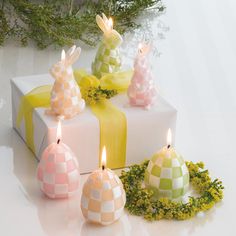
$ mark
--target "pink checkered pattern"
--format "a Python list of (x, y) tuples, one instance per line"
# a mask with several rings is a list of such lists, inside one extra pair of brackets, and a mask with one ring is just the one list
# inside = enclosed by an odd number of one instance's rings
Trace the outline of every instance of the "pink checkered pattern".
[(122, 183), (117, 175), (109, 169), (103, 170), (98, 170), (92, 173), (84, 185), (82, 194), (81, 203), (81, 209), (84, 217), (93, 222), (98, 223), (103, 225), (107, 225), (112, 223), (117, 220), (121, 217), (126, 200), (126, 196), (123, 187)]
[(41, 190), (50, 198), (65, 198), (69, 197), (74, 194), (77, 190), (79, 185), (79, 169), (78, 162), (74, 154), (73, 154), (68, 146), (62, 143), (59, 144), (53, 143), (47, 147), (43, 153), (37, 170), (37, 176), (40, 186)]
[(152, 91), (146, 94), (147, 93), (140, 91), (142, 92), (135, 91), (137, 92), (132, 93), (131, 91), (129, 94), (129, 100), (131, 105), (133, 106), (148, 107), (154, 104), (156, 97), (156, 91), (153, 89)]
[(152, 105), (153, 105), (156, 99), (157, 95), (157, 91), (155, 87), (154, 80), (151, 71), (149, 67), (149, 64), (146, 56), (140, 56), (140, 55), (135, 59), (134, 68), (134, 73), (130, 84), (128, 89), (128, 93), (129, 101), (132, 106), (138, 106), (148, 108)]

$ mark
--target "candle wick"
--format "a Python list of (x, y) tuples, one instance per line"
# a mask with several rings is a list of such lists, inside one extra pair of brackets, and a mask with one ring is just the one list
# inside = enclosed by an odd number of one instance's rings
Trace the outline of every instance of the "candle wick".
[(60, 139), (58, 139), (57, 142), (58, 145), (60, 143)]
[(167, 149), (169, 149), (171, 145), (169, 144), (167, 147)]
[(102, 164), (102, 170), (106, 169), (105, 168), (104, 164), (103, 166)]

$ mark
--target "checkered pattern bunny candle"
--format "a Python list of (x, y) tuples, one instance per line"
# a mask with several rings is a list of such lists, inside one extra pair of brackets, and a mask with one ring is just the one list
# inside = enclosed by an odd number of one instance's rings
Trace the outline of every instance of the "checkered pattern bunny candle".
[(171, 145), (171, 132), (169, 129), (168, 134), (168, 144), (155, 154), (149, 162), (148, 166), (145, 173), (145, 183), (147, 188), (151, 189), (154, 193), (154, 197), (159, 198), (165, 197), (170, 199), (177, 200), (182, 200), (182, 198), (186, 193), (188, 189), (189, 183), (189, 172), (183, 159), (175, 150)]
[(129, 87), (128, 90), (129, 101), (132, 106), (138, 106), (148, 108), (154, 103), (157, 95), (157, 92), (154, 83), (153, 76), (150, 70), (148, 61), (147, 57), (149, 52), (150, 52), (150, 45), (148, 44), (140, 44), (139, 47), (138, 54), (136, 57), (134, 64), (134, 73)]
[(113, 22), (111, 18), (109, 20), (103, 13), (101, 18), (98, 14), (96, 17), (96, 21), (99, 27), (104, 33), (103, 38), (98, 49), (94, 62), (92, 64), (92, 70), (93, 74), (99, 78), (105, 74), (109, 73), (113, 73), (119, 71), (121, 66), (121, 59), (118, 46), (122, 43), (123, 40), (121, 36), (117, 31), (113, 29)]
[(92, 222), (104, 225), (109, 225), (117, 220), (121, 217), (126, 200), (126, 195), (121, 181), (115, 173), (109, 169), (105, 168), (106, 151), (104, 147), (102, 158), (102, 169), (97, 170), (92, 173), (88, 178), (86, 182), (83, 187), (82, 195), (81, 200), (81, 209), (83, 214), (85, 218)]
[(74, 78), (73, 72), (72, 65), (79, 57), (81, 50), (80, 48), (73, 45), (66, 53), (63, 49), (61, 56), (61, 60), (52, 66), (50, 71), (51, 75), (55, 78), (55, 81), (51, 93), (51, 109), (48, 113), (58, 116), (63, 116), (67, 119), (71, 118), (78, 114), (78, 113), (82, 112), (85, 107), (85, 101), (82, 99), (79, 87), (76, 82)]
[(57, 143), (53, 143), (48, 146), (44, 151), (41, 157), (37, 170), (37, 178), (39, 182), (40, 188), (44, 194), (48, 197), (53, 199), (60, 198), (66, 198), (71, 196), (78, 190), (79, 184), (79, 167), (77, 159), (74, 154), (68, 146), (61, 142), (61, 124), (60, 120), (58, 124), (57, 135)]

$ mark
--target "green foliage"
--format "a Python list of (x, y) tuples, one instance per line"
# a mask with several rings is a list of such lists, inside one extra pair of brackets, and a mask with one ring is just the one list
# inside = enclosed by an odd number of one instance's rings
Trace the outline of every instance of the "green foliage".
[(145, 10), (150, 8), (156, 12), (160, 12), (164, 10), (164, 7), (156, 4), (161, 2), (161, 0), (134, 0), (130, 1), (126, 0), (100, 0), (96, 1), (86, 0), (82, 1), (64, 0), (45, 0), (40, 2), (31, 0), (9, 0), (7, 1), (1, 0), (2, 5), (0, 11), (0, 45), (3, 45), (6, 39), (13, 38), (19, 41), (25, 46), (30, 40), (34, 41), (39, 48), (43, 49), (51, 45), (59, 46), (70, 45), (74, 43), (75, 41), (80, 40), (89, 45), (95, 46), (101, 36), (101, 33), (96, 24), (95, 19), (96, 14), (100, 14), (103, 12), (109, 16), (113, 16), (115, 24), (114, 27), (122, 34), (139, 26), (135, 21), (140, 14)]
[(223, 189), (222, 182), (217, 179), (212, 181), (207, 170), (203, 170), (204, 166), (202, 162), (195, 164), (191, 162), (186, 162), (190, 175), (190, 182), (195, 189), (201, 196), (199, 197), (189, 197), (189, 202), (185, 203), (172, 201), (166, 198), (155, 200), (152, 198), (153, 192), (143, 187), (144, 174), (147, 167), (149, 161), (145, 161), (142, 165), (135, 165), (130, 167), (129, 171), (122, 171), (120, 179), (123, 183), (126, 194), (127, 201), (125, 206), (131, 214), (142, 216), (146, 219), (151, 221), (155, 220), (166, 219), (170, 219), (183, 220), (188, 219), (194, 216), (201, 211), (205, 211), (211, 208), (218, 202), (223, 198)]
[(85, 100), (87, 104), (93, 105), (100, 101), (105, 99), (109, 99), (117, 94), (117, 91), (115, 90), (111, 90), (103, 89), (99, 86), (100, 87), (89, 87), (85, 89), (82, 89), (81, 91), (83, 99)]
[(4, 12), (1, 8), (0, 10), (0, 44), (1, 46), (4, 42), (7, 36), (7, 34), (9, 31), (9, 26)]

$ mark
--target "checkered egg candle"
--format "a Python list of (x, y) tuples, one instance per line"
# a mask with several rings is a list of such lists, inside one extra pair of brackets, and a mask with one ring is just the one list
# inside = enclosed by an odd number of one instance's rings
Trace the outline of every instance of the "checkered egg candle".
[[(146, 187), (153, 190), (155, 198), (167, 197), (167, 198), (175, 200), (180, 200), (184, 196), (188, 189), (189, 183), (189, 173), (185, 163), (183, 159), (174, 149), (169, 143), (167, 146), (162, 148), (159, 152), (155, 154), (149, 162), (148, 166), (145, 173), (145, 183)], [(168, 136), (170, 140), (171, 134), (169, 129)]]
[(89, 176), (86, 182), (83, 187), (81, 202), (81, 209), (83, 214), (85, 218), (92, 222), (101, 224), (106, 225), (113, 223), (121, 217), (126, 200), (126, 197), (121, 180), (119, 178), (114, 172), (109, 169), (105, 169), (103, 165), (103, 168), (95, 171)]
[[(57, 143), (53, 143), (48, 146), (44, 151), (40, 160), (37, 171), (37, 178), (39, 182), (40, 188), (44, 194), (50, 198), (56, 199), (57, 198), (66, 198), (71, 196), (77, 191), (79, 184), (79, 169), (78, 162), (76, 157), (68, 146), (61, 142), (59, 137)], [(58, 130), (62, 129), (61, 128), (60, 123), (59, 121)]]

